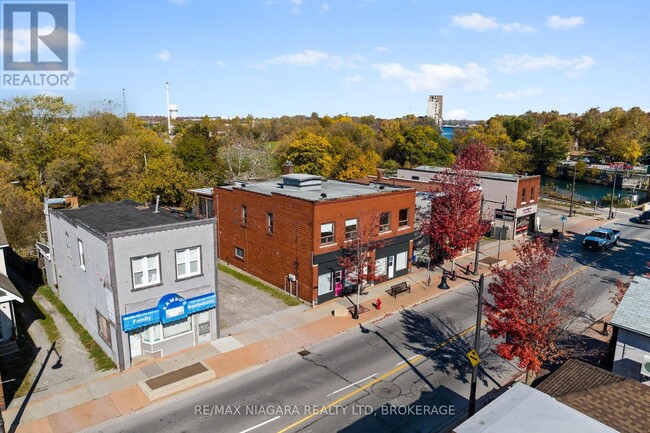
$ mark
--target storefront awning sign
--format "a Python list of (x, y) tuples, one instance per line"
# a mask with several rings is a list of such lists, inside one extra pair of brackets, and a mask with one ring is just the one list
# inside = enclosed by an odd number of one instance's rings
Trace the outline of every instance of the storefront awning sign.
[(175, 321), (185, 319), (189, 315), (216, 307), (216, 293), (210, 293), (192, 298), (186, 299), (176, 293), (171, 293), (164, 296), (159, 300), (157, 308), (153, 308), (128, 314), (122, 315), (122, 327), (125, 332), (140, 328), (144, 328), (159, 323), (166, 324)]

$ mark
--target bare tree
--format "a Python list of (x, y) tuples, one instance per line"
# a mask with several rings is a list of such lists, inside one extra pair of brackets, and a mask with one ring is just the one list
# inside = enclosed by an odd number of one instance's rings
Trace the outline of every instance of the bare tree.
[(231, 183), (237, 180), (246, 180), (254, 178), (262, 178), (267, 177), (272, 174), (273, 170), (272, 165), (272, 155), (269, 144), (262, 141), (265, 140), (255, 140), (252, 136), (240, 134), (234, 131), (230, 131), (224, 138), (224, 144), (220, 150), (220, 158), (223, 160), (226, 172), (224, 177), (227, 182)]

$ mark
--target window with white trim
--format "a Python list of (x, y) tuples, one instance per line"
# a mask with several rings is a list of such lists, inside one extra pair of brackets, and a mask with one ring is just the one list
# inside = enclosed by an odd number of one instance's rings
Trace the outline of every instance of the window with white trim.
[(235, 256), (240, 259), (244, 259), (244, 249), (240, 247), (235, 247)]
[(176, 250), (176, 265), (177, 279), (187, 278), (193, 276), (201, 274), (201, 250), (199, 246), (178, 250)]
[(404, 227), (409, 225), (409, 210), (410, 209), (406, 208), (404, 209), (400, 209), (399, 212), (398, 227)]
[(390, 212), (385, 212), (380, 215), (379, 222), (379, 232), (386, 232), (390, 230)]
[(321, 224), (321, 244), (329, 244), (334, 242), (334, 222), (329, 222), (331, 223), (327, 223)]
[(146, 256), (131, 259), (133, 278), (133, 287), (136, 289), (153, 285), (160, 283), (160, 271), (159, 254), (152, 255)]
[(526, 188), (523, 188), (522, 191), (521, 204), (525, 204), (526, 200)]
[(79, 254), (80, 268), (85, 271), (86, 270), (85, 261), (85, 257), (84, 253), (83, 242), (82, 241), (78, 239), (78, 246)]
[(143, 331), (142, 336), (144, 342), (149, 344), (159, 342), (161, 341), (161, 326), (158, 324), (156, 324), (151, 326)]
[(242, 206), (241, 211), (241, 224), (242, 226), (246, 226), (247, 224), (247, 208), (246, 206)]
[(268, 234), (272, 235), (274, 230), (274, 217), (273, 213), (267, 213), (267, 234)]
[(186, 319), (176, 321), (163, 325), (163, 338), (168, 340), (168, 338), (186, 333), (191, 332), (192, 329), (190, 317), (184, 318)]
[(357, 235), (357, 227), (358, 221), (355, 217), (354, 219), (350, 219), (346, 220), (345, 225), (345, 236), (346, 240), (349, 240), (356, 239)]

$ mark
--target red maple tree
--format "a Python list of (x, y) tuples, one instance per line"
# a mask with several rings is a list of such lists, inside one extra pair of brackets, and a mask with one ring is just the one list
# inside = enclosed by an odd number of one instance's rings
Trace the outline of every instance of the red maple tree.
[(473, 171), (490, 171), (496, 169), (497, 162), (494, 153), (483, 141), (468, 144), (459, 154), (457, 155), (455, 166), (459, 169), (463, 169)]
[(381, 214), (377, 213), (373, 213), (368, 215), (361, 215), (357, 220), (356, 230), (353, 232), (346, 233), (346, 239), (340, 246), (342, 251), (340, 256), (337, 259), (338, 264), (344, 271), (344, 278), (350, 284), (357, 285), (357, 294), (361, 286), (375, 282), (379, 282), (386, 278), (385, 275), (377, 275), (376, 270), (374, 252), (385, 245), (387, 241), (379, 239), (380, 222)]
[[(424, 235), (429, 236), (433, 244), (446, 256), (453, 261), (458, 256), (468, 247), (476, 244), (490, 226), (490, 222), (479, 218), (480, 212), (480, 201), (481, 191), (479, 185), (479, 179), (475, 171), (465, 167), (480, 168), (481, 153), (472, 151), (459, 154), (455, 164), (450, 168), (443, 169), (433, 179), (441, 186), (439, 191), (430, 190), (430, 208), (422, 222), (421, 229)], [(436, 251), (433, 247), (429, 254), (435, 255)]]
[(557, 280), (557, 271), (551, 268), (556, 249), (549, 247), (540, 237), (514, 247), (519, 259), (509, 268), (499, 267), (493, 269), (494, 279), (489, 285), (488, 292), (493, 296), (493, 302), (484, 302), (484, 308), (487, 318), (487, 331), (491, 338), (505, 338), (505, 341), (498, 343), (496, 347), (499, 355), (508, 360), (519, 358), (519, 367), (525, 370), (528, 378), (530, 373), (538, 373), (543, 362), (551, 362), (577, 355), (582, 348), (569, 328), (575, 322), (577, 315), (572, 306), (574, 292)]

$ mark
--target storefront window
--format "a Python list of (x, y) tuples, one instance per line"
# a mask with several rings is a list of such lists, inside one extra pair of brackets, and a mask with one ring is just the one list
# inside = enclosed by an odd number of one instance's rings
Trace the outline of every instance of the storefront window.
[(161, 326), (158, 324), (151, 326), (145, 330), (142, 334), (144, 342), (149, 344), (159, 342), (161, 339)]
[(168, 324), (163, 325), (163, 336), (165, 339), (185, 333), (190, 332), (192, 328), (191, 326), (191, 322), (188, 317), (183, 320), (176, 321)]

